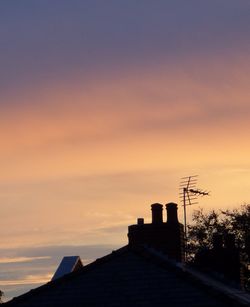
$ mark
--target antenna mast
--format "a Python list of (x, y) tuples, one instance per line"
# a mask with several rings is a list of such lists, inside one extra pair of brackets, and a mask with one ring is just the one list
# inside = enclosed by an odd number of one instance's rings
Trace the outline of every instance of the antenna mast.
[(198, 175), (192, 175), (194, 176), (190, 176), (181, 178), (180, 187), (180, 198), (183, 204), (184, 214), (184, 229), (185, 241), (185, 245), (186, 247), (187, 237), (187, 223), (186, 218), (187, 220), (186, 213), (186, 206), (191, 205), (198, 204), (197, 197), (200, 196), (207, 196), (209, 195), (209, 191), (202, 190), (196, 188), (197, 180)]

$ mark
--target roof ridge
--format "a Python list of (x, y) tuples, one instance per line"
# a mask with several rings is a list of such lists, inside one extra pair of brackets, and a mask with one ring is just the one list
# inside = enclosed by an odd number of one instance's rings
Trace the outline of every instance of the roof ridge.
[(127, 245), (115, 250), (114, 250), (110, 253), (102, 257), (98, 258), (94, 261), (84, 266), (78, 270), (76, 271), (71, 272), (60, 277), (54, 280), (50, 280), (50, 281), (38, 287), (18, 296), (7, 302), (5, 304), (11, 305), (11, 304), (16, 302), (27, 298), (28, 297), (41, 292), (45, 290), (49, 287), (55, 287), (59, 285), (63, 282), (67, 280), (67, 281), (73, 278), (94, 268), (98, 265), (102, 263), (104, 263), (113, 259), (113, 258), (123, 254), (129, 250)]
[(153, 248), (146, 245), (142, 245), (134, 246), (126, 245), (100, 258), (99, 258), (87, 265), (74, 272), (65, 275), (55, 280), (49, 282), (24, 294), (14, 298), (5, 304), (10, 306), (16, 303), (24, 300), (42, 292), (49, 288), (57, 287), (66, 281), (68, 281), (82, 274), (84, 274), (96, 268), (100, 265), (108, 262), (115, 258), (125, 254), (125, 253), (130, 252), (161, 267), (166, 270), (174, 270), (176, 275), (177, 273), (181, 279), (185, 279), (199, 287), (204, 289), (208, 293), (215, 297), (219, 297), (231, 306), (233, 300), (235, 306), (249, 306), (250, 300), (250, 296), (242, 291), (227, 286), (200, 272), (181, 263), (171, 259), (165, 254)]
[(250, 305), (250, 295), (246, 292), (242, 290), (232, 287), (217, 280), (195, 269), (188, 267), (183, 266), (183, 270), (189, 274), (196, 278), (200, 281), (205, 285), (223, 293), (228, 296), (237, 301), (238, 301), (243, 304)]
[(250, 294), (242, 290), (235, 288), (229, 286), (219, 281), (218, 281), (211, 277), (193, 268), (191, 268), (184, 264), (171, 259), (165, 254), (151, 247), (144, 245), (144, 249), (153, 256), (157, 258), (162, 261), (157, 263), (163, 265), (164, 263), (173, 269), (179, 270), (179, 272), (191, 277), (192, 279), (197, 281), (205, 287), (223, 295), (230, 299), (232, 299), (241, 305), (245, 305), (250, 306)]

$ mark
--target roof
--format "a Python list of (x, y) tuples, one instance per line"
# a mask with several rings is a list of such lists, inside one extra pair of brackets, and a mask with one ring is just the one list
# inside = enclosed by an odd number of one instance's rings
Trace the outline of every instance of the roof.
[(78, 269), (83, 266), (81, 260), (79, 256), (64, 256), (62, 260), (54, 275), (52, 279), (53, 280), (57, 279), (61, 277)]
[(213, 306), (249, 306), (250, 300), (250, 296), (243, 298), (239, 295), (231, 294), (218, 286), (201, 275), (197, 275), (191, 270), (185, 269), (181, 264), (171, 261), (165, 256), (145, 246), (134, 248), (126, 246), (85, 266), (78, 270), (46, 284), (25, 294), (16, 298), (5, 304), (8, 306), (45, 307), (66, 306), (137, 306), (188, 306), (192, 307)]

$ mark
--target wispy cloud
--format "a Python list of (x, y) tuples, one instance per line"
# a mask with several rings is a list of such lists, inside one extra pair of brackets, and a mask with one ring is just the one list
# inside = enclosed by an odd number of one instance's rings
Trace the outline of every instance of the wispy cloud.
[(114, 245), (92, 245), (88, 246), (80, 245), (62, 245), (60, 246), (44, 246), (36, 247), (32, 246), (19, 248), (0, 248), (0, 253), (2, 256), (0, 259), (0, 267), (1, 275), (0, 281), (1, 289), (5, 294), (5, 299), (7, 300), (14, 296), (27, 292), (31, 288), (36, 287), (49, 281), (56, 270), (64, 255), (65, 256), (76, 255), (80, 256), (84, 264), (87, 264), (119, 247)]
[(28, 275), (26, 276), (22, 279), (4, 280), (1, 280), (0, 278), (0, 283), (2, 286), (3, 287), (5, 286), (30, 285), (42, 284), (47, 282), (50, 281), (53, 275), (54, 274), (44, 274), (42, 275)]
[(37, 260), (49, 259), (52, 257), (48, 256), (44, 256), (40, 257), (39, 256), (35, 257), (0, 257), (0, 264), (14, 263), (18, 263), (29, 262)]

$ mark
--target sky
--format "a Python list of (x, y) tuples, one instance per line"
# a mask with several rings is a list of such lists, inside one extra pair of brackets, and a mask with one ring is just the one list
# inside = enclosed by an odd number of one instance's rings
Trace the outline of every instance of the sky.
[(164, 204), (172, 201), (179, 204), (179, 220), (183, 221), (182, 207), (178, 195), (181, 176), (198, 175), (197, 187), (211, 191), (210, 196), (199, 199), (199, 205), (188, 207), (188, 219), (190, 223), (193, 210), (200, 208), (205, 210), (235, 208), (250, 202), (250, 144), (249, 140), (250, 122), (250, 2), (246, 0), (137, 0), (106, 0), (45, 0), (41, 1), (23, 0), (0, 0), (0, 189), (1, 218), (0, 267), (0, 285), (7, 299), (49, 280), (64, 255), (80, 255), (85, 264), (127, 243), (127, 226), (136, 222), (137, 217), (145, 217), (146, 222), (150, 222), (150, 204), (157, 202)]

